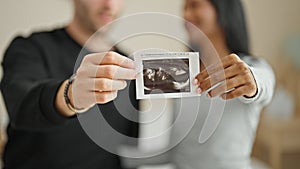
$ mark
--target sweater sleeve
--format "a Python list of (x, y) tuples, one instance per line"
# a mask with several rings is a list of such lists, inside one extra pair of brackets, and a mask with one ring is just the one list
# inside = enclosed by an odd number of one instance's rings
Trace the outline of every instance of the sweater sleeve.
[(35, 43), (30, 39), (20, 38), (20, 37), (13, 40), (13, 41), (5, 53), (2, 64), (4, 74), (1, 83), (1, 89), (10, 120), (11, 127), (20, 129), (31, 130), (42, 130), (51, 128), (64, 123), (69, 119), (59, 114), (55, 107), (55, 102), (56, 94), (63, 80), (55, 79), (50, 76), (47, 70), (48, 65), (43, 57), (43, 53)]
[(267, 105), (271, 100), (273, 96), (275, 85), (275, 76), (272, 69), (267, 62), (263, 59), (258, 59), (246, 58), (244, 61), (247, 63), (253, 75), (257, 85), (257, 92), (255, 96), (250, 98), (242, 97), (240, 97), (240, 100), (244, 103), (253, 103), (253, 102), (261, 104), (263, 106)]

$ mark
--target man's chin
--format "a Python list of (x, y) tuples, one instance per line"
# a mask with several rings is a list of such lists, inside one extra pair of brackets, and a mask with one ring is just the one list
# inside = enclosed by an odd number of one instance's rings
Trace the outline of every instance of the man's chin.
[(104, 32), (108, 31), (109, 27), (110, 29), (112, 25), (111, 23), (116, 19), (108, 19), (104, 21), (103, 21), (96, 26), (98, 29), (96, 30), (103, 32)]
[(107, 24), (102, 25), (98, 27), (97, 32), (100, 33), (107, 33), (112, 26), (112, 24), (111, 26), (108, 22)]

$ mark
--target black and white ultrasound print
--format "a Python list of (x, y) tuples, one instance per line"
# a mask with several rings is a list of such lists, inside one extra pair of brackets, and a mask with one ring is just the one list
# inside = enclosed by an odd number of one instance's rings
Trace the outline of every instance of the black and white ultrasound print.
[(190, 82), (189, 63), (189, 59), (159, 59), (155, 60), (144, 60), (143, 63), (143, 72), (144, 90), (144, 94), (168, 93), (186, 92), (190, 92)]

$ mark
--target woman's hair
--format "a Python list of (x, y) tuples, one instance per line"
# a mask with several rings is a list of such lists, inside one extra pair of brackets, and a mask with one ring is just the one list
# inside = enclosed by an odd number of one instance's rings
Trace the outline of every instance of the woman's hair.
[(230, 52), (238, 54), (246, 55), (250, 55), (249, 48), (249, 42), (245, 16), (243, 6), (241, 0), (210, 0), (210, 1), (215, 8), (217, 12), (218, 18), (218, 22), (224, 31), (227, 45), (230, 51)]

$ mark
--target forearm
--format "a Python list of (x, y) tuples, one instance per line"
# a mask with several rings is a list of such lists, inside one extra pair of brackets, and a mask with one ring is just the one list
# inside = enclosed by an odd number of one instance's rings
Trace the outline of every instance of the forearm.
[(55, 106), (55, 97), (60, 85), (63, 83), (58, 80), (45, 80), (41, 82), (30, 83), (25, 81), (20, 80), (20, 82), (14, 82), (10, 84), (6, 83), (7, 79), (8, 78), (4, 77), (1, 88), (8, 112), (10, 118), (10, 122), (12, 127), (25, 130), (45, 130), (53, 128), (63, 124), (70, 119), (61, 115), (57, 110)]
[(254, 77), (257, 85), (257, 92), (255, 96), (251, 98), (247, 98), (243, 97), (241, 99), (242, 102), (247, 103), (257, 102), (263, 105), (264, 105), (268, 104), (271, 100), (273, 96), (275, 85), (275, 77), (274, 73), (272, 69), (267, 62), (262, 59), (260, 59), (258, 60), (249, 66)]
[(1, 91), (3, 95), (10, 121), (12, 127), (24, 130), (40, 130), (49, 129), (65, 123), (69, 118), (62, 115), (57, 109), (55, 105), (56, 96), (63, 82), (61, 79), (49, 72), (47, 68), (48, 62), (45, 60), (46, 56), (40, 52), (39, 46), (30, 39), (16, 38), (7, 50), (3, 58), (2, 66), (4, 74), (1, 83)]

